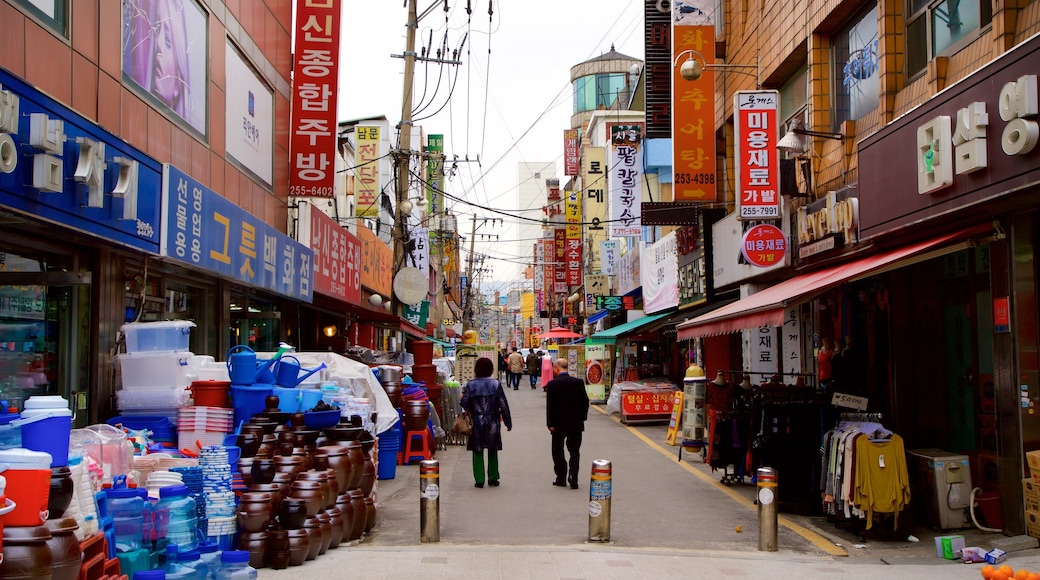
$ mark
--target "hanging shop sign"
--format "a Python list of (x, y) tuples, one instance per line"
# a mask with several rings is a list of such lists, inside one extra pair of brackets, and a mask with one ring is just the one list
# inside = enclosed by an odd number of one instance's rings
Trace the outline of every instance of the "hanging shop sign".
[(741, 251), (745, 259), (752, 265), (760, 267), (769, 267), (783, 262), (787, 249), (787, 238), (781, 229), (769, 224), (759, 224), (748, 229), (742, 238)]
[(226, 152), (245, 168), (269, 186), (272, 184), (274, 151), (273, 140), (274, 114), (273, 93), (228, 38), (226, 44), (226, 58), (225, 139)]
[(335, 220), (311, 204), (300, 204), (298, 240), (308, 245), (314, 255), (313, 289), (315, 293), (335, 298), (351, 304), (360, 304), (362, 299), (361, 282), (362, 244), (360, 240)]
[(797, 218), (798, 256), (801, 259), (844, 247), (857, 242), (859, 238), (859, 203), (855, 188), (848, 187), (838, 191), (829, 191), (826, 197), (798, 209)]
[(444, 173), (443, 169), (444, 161), (443, 151), (444, 141), (444, 134), (429, 134), (427, 138), (426, 150), (430, 154), (427, 159), (426, 174), (427, 197), (428, 205), (427, 212), (430, 216), (443, 214), (444, 210), (443, 188), (444, 184)]
[(776, 146), (778, 130), (777, 117), (779, 102), (779, 91), (738, 91), (734, 96), (734, 128), (735, 136), (734, 159), (737, 197), (739, 207), (738, 220), (751, 220), (780, 219), (779, 171), (779, 156)]
[(312, 301), (313, 259), (312, 251), (203, 185), (172, 165), (164, 164), (162, 216), (163, 232), (160, 253), (164, 256), (245, 284), (306, 302)]
[[(673, 170), (673, 201), (686, 201), (712, 202), (717, 200), (716, 172), (715, 119), (715, 74), (712, 66), (715, 62), (715, 43), (714, 10), (701, 9), (683, 2), (672, 1), (671, 54), (672, 61), (671, 88), (672, 94), (671, 127)], [(685, 80), (680, 73), (681, 67), (688, 58), (698, 59), (704, 67), (700, 77), (693, 81)]]
[(605, 240), (600, 243), (600, 260), (603, 273), (607, 275), (615, 275), (618, 271), (618, 266), (621, 256), (619, 240)]
[(422, 300), (419, 304), (411, 305), (405, 305), (402, 312), (403, 319), (420, 328), (425, 328), (428, 319), (430, 302), (426, 300)]
[(640, 287), (641, 283), (641, 276), (640, 272), (641, 266), (640, 262), (642, 242), (638, 242), (618, 261), (617, 278), (616, 280), (617, 284), (615, 291), (620, 294), (627, 294)]
[(555, 228), (554, 233), (553, 284), (553, 294), (566, 294), (568, 290), (567, 285), (567, 249), (566, 228)]
[(676, 236), (675, 232), (671, 232), (650, 246), (643, 248), (642, 266), (640, 275), (642, 290), (644, 311), (649, 314), (673, 308), (678, 305), (677, 263)]
[(580, 164), (578, 130), (576, 129), (568, 129), (564, 131), (564, 174), (567, 176), (577, 176)]
[(634, 297), (628, 296), (597, 296), (595, 303), (597, 309), (602, 310), (614, 311), (621, 310), (631, 310), (635, 309), (635, 302)]
[(388, 298), (391, 292), (392, 280), (393, 250), (366, 227), (360, 226), (357, 228), (358, 236), (362, 243), (361, 274), (361, 282), (362, 286), (382, 295), (383, 298)]
[(700, 226), (701, 215), (698, 210), (695, 220), (689, 225), (682, 227), (676, 231), (677, 277), (679, 307), (700, 303), (706, 300), (706, 281), (704, 244), (702, 237), (703, 230)]
[(337, 128), (338, 62), (339, 56), (341, 3), (327, 0), (296, 0), (296, 8), (292, 108), (292, 121), (290, 127), (290, 160), (289, 193), (296, 196), (332, 197), (334, 192)]
[[(599, 248), (602, 241), (606, 238), (607, 230), (603, 222), (607, 219), (606, 190), (606, 179), (604, 171), (605, 157), (605, 147), (585, 147), (582, 153), (581, 162), (581, 177), (585, 195), (583, 201), (582, 213), (586, 240), (586, 247), (595, 249)], [(602, 271), (602, 264), (599, 255), (593, 250), (591, 257), (590, 271)]]
[(585, 302), (587, 309), (595, 307), (597, 298), (605, 295), (609, 290), (609, 277), (604, 274), (596, 274), (585, 276)]
[(607, 123), (607, 131), (611, 141), (609, 157), (609, 201), (608, 205), (610, 221), (609, 230), (611, 237), (638, 237), (642, 236), (641, 215), (643, 162), (642, 143), (644, 123), (633, 123), (625, 124)]
[(670, 124), (671, 118), (671, 78), (671, 7), (656, 0), (644, 0), (644, 45), (645, 55), (644, 76), (647, 128), (647, 139), (668, 139), (672, 137)]
[(1040, 86), (1036, 69), (1040, 54), (1040, 37), (1034, 37), (1000, 56), (858, 144), (859, 189), (871, 192), (870, 202), (859, 205), (861, 236), (867, 238), (1005, 197), (1034, 195), (1025, 185), (1040, 182), (1040, 110), (1037, 97)]
[(22, 80), (0, 69), (0, 204), (91, 235), (154, 254), (159, 252), (162, 169), (161, 165), (116, 137), (33, 88)]
[(382, 188), (381, 184), (380, 163), (381, 154), (380, 147), (380, 126), (363, 126), (359, 125), (355, 129), (356, 146), (355, 159), (356, 163), (355, 176), (355, 217), (378, 217), (380, 206), (379, 196)]
[(565, 210), (566, 228), (566, 282), (568, 286), (578, 286), (582, 284), (582, 255), (583, 251), (582, 244), (582, 221), (580, 192), (574, 191), (567, 191), (566, 196)]

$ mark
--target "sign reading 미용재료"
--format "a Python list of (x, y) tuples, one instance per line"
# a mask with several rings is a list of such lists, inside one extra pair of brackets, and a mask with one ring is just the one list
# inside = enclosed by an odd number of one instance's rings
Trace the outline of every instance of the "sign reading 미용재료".
[(779, 158), (776, 146), (778, 129), (777, 118), (780, 94), (776, 91), (738, 91), (734, 97), (735, 123), (735, 144), (736, 188), (739, 207), (737, 219), (748, 220), (780, 219), (779, 173)]
[(297, 0), (294, 57), (292, 108), (292, 121), (290, 127), (290, 159), (289, 194), (297, 196), (332, 197), (334, 192), (337, 118), (338, 69), (341, 3), (334, 0)]
[(166, 164), (164, 168), (162, 218), (163, 231), (160, 254), (246, 284), (306, 302), (312, 301), (313, 252), (203, 185), (172, 165)]

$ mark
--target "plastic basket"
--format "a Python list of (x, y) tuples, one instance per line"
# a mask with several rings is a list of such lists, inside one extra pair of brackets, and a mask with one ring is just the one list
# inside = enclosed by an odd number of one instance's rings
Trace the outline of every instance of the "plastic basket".
[(199, 451), (197, 444), (204, 446), (222, 445), (227, 433), (223, 432), (197, 431), (192, 430), (188, 431), (178, 431), (178, 449), (185, 449), (195, 451)]

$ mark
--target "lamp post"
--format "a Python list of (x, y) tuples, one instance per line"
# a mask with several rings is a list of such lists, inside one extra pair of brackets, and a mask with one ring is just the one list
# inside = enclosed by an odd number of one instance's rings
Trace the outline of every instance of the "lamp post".
[(680, 67), (680, 76), (687, 81), (695, 81), (701, 78), (704, 70), (713, 70), (717, 69), (726, 70), (731, 70), (736, 73), (751, 76), (750, 72), (740, 70), (754, 68), (755, 72), (756, 88), (761, 88), (760, 67), (760, 58), (756, 51), (756, 64), (706, 64), (704, 56), (699, 51), (692, 49), (688, 49), (679, 53), (673, 60), (673, 69), (683, 55), (687, 55), (687, 59)]

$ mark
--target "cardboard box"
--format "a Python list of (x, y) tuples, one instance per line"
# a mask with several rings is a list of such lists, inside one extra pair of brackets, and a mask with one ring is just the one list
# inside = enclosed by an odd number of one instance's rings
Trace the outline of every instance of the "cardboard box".
[(1026, 530), (1028, 535), (1035, 538), (1040, 538), (1040, 511), (1026, 510), (1025, 515)]
[(1040, 450), (1034, 450), (1026, 453), (1027, 464), (1031, 471), (1035, 471), (1040, 472)]
[(937, 557), (951, 560), (961, 558), (961, 551), (965, 548), (964, 535), (952, 535), (950, 536), (939, 536), (935, 537), (935, 544)]
[(1040, 502), (1040, 484), (1036, 483), (1031, 477), (1022, 479), (1023, 492), (1025, 500), (1036, 502)]
[(1000, 563), (1004, 561), (1006, 557), (1006, 551), (998, 549), (993, 549), (985, 555), (985, 561), (991, 565)]
[(978, 547), (965, 547), (962, 551), (962, 561), (965, 563), (980, 563), (985, 561), (985, 556), (987, 552), (984, 548)]

